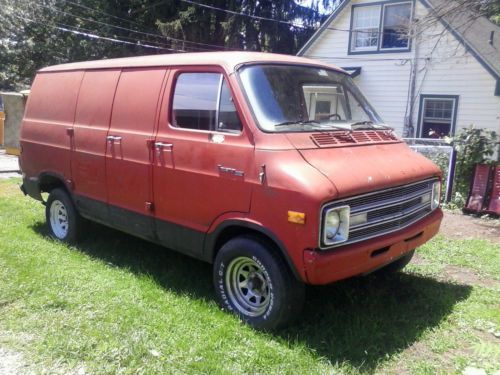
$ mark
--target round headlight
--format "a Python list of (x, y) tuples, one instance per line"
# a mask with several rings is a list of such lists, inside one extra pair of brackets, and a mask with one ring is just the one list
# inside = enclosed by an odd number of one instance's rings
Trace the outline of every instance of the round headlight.
[(326, 235), (328, 239), (333, 239), (337, 233), (339, 229), (340, 223), (340, 217), (338, 211), (331, 211), (327, 213), (326, 218)]

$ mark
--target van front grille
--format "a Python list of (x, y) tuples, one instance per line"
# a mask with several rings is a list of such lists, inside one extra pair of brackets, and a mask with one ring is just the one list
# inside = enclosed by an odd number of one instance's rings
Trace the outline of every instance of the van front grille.
[[(320, 239), (320, 248), (329, 248), (354, 243), (397, 231), (406, 227), (414, 223), (428, 215), (432, 212), (431, 204), (432, 200), (432, 188), (437, 179), (429, 179), (424, 181), (382, 190), (358, 196), (347, 198), (333, 202), (324, 206), (322, 213), (322, 224), (324, 221), (324, 216), (327, 210), (335, 207), (348, 205), (350, 208), (351, 225), (349, 231), (348, 241), (342, 243), (331, 245), (325, 245)], [(353, 223), (353, 217), (364, 217), (366, 214), (366, 221), (359, 224)], [(323, 232), (320, 237), (323, 238)]]

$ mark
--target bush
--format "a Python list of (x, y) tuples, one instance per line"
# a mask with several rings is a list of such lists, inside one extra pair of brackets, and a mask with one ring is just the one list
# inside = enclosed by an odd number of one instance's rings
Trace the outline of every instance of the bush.
[[(494, 155), (498, 144), (496, 132), (485, 129), (476, 129), (472, 125), (468, 128), (461, 129), (459, 133), (452, 138), (447, 139), (456, 150), (457, 154), (454, 183), (454, 203), (461, 208), (465, 203), (466, 198), (468, 195), (476, 164), (491, 164), (496, 162), (490, 158)], [(499, 154), (497, 151), (497, 159)]]

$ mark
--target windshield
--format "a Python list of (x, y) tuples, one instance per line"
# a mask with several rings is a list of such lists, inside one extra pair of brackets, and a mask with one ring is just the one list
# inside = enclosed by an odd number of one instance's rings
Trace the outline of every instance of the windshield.
[(384, 128), (382, 121), (347, 74), (321, 68), (291, 65), (250, 65), (240, 69), (239, 73), (243, 86), (259, 125), (264, 131), (277, 132), (331, 130), (352, 130), (354, 125), (373, 128)]

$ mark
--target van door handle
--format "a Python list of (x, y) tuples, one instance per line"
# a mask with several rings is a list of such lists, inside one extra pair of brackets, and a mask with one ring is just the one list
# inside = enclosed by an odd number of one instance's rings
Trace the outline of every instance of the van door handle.
[(155, 147), (159, 153), (160, 149), (161, 150), (167, 149), (164, 151), (170, 152), (174, 144), (170, 143), (157, 142), (155, 143)]
[(107, 141), (110, 142), (115, 142), (115, 141), (119, 142), (123, 139), (122, 138), (121, 136), (116, 136), (110, 135), (106, 137)]
[(220, 172), (229, 173), (233, 174), (237, 171), (233, 168), (225, 167), (221, 165), (218, 165), (218, 168)]

